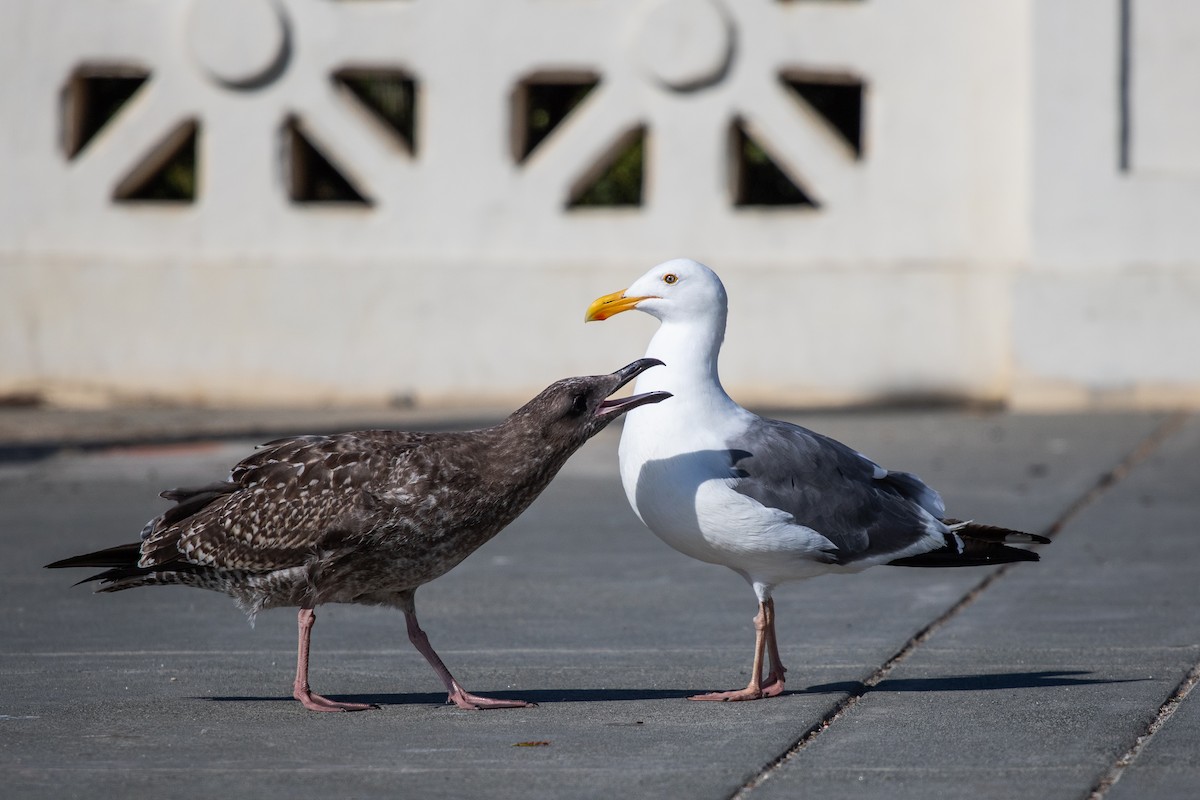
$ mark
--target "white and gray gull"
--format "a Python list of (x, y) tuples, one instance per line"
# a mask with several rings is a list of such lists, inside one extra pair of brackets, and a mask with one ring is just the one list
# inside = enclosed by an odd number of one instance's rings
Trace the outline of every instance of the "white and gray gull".
[[(782, 693), (785, 671), (777, 648), (772, 590), (779, 583), (830, 573), (851, 573), (879, 564), (910, 566), (967, 566), (1038, 560), (1037, 554), (1005, 543), (1047, 543), (1047, 538), (1007, 529), (948, 519), (941, 496), (912, 473), (889, 471), (844, 444), (805, 428), (752, 414), (732, 400), (719, 382), (717, 362), (726, 327), (727, 298), (723, 283), (710, 268), (689, 259), (676, 259), (656, 266), (624, 290), (597, 298), (586, 312), (586, 321), (602, 320), (633, 308), (648, 313), (661, 321), (645, 355), (665, 362), (666, 366), (638, 378), (637, 391), (667, 391), (675, 397), (669, 404), (638, 409), (626, 417), (619, 449), (621, 479), (630, 504), (647, 527), (672, 547), (699, 560), (729, 567), (751, 584), (759, 600), (754, 657), (749, 684), (742, 690), (696, 695), (697, 700), (750, 700)], [(769, 663), (764, 679), (764, 651)]]
[(229, 480), (161, 494), (177, 504), (145, 525), (141, 541), (55, 562), (48, 567), (91, 567), (105, 570), (80, 582), (101, 580), (100, 593), (142, 586), (176, 584), (220, 591), (232, 596), (250, 614), (273, 606), (298, 607), (299, 642), (293, 696), (312, 711), (355, 711), (374, 707), (369, 704), (333, 701), (309, 690), (308, 652), (315, 607), (328, 602), (396, 607), (405, 614), (409, 639), (444, 682), (451, 701), (465, 709), (524, 707), (523, 701), (484, 698), (468, 693), (456, 682), (433, 649), (415, 617), (415, 590), (450, 570), (516, 518), (540, 494), (576, 449), (624, 412), (671, 397), (660, 390), (618, 399), (606, 399), (639, 374), (662, 362), (642, 358), (609, 375), (569, 378), (554, 383), (495, 427), (467, 432), (412, 432), (377, 430), (276, 440), (233, 467)]

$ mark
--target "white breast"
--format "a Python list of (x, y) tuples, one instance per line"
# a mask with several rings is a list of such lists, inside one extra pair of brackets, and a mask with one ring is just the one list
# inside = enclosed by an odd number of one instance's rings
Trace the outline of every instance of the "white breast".
[(747, 422), (748, 412), (714, 415), (686, 400), (669, 410), (672, 401), (640, 408), (628, 414), (619, 450), (622, 481), (631, 506), (649, 529), (674, 549), (699, 560), (725, 565), (743, 572), (759, 574), (769, 566), (772, 572), (808, 572), (814, 565), (805, 557), (831, 543), (810, 529), (794, 524), (789, 514), (766, 507), (730, 488), (734, 481), (727, 444)]

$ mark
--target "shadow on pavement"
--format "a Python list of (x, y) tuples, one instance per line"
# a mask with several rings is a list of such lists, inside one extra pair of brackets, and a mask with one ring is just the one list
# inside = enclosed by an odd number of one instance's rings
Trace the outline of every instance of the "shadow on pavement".
[[(869, 690), (877, 692), (962, 692), (1061, 687), (1138, 682), (1146, 678), (1110, 679), (1080, 677), (1093, 674), (1086, 671), (1042, 671), (998, 674), (965, 675), (914, 679), (887, 679)], [(478, 692), (487, 697), (510, 697), (534, 703), (602, 702), (683, 699), (709, 689), (601, 689), (567, 690), (542, 689), (538, 690), (500, 690)], [(327, 695), (334, 700), (382, 705), (443, 705), (446, 700), (445, 692), (431, 693), (393, 693), (346, 695)], [(788, 691), (784, 694), (837, 694), (860, 695), (868, 690), (860, 681), (844, 681), (810, 686), (803, 689)], [(266, 702), (277, 701), (296, 702), (292, 697), (284, 695), (271, 696), (222, 696), (195, 698), (215, 702)]]
[[(1137, 682), (1148, 680), (1144, 678), (1110, 679), (1075, 677), (1091, 675), (1089, 671), (1042, 671), (993, 674), (967, 675), (911, 679), (885, 679), (868, 691), (879, 692), (989, 691), (994, 690), (1077, 686)], [(811, 686), (793, 693), (808, 694), (838, 693), (859, 695), (869, 690), (860, 681), (846, 681)]]
[[(685, 698), (698, 692), (694, 690), (668, 689), (658, 690), (618, 689), (572, 690), (506, 690), (475, 692), (486, 697), (504, 697), (536, 703), (636, 701)], [(446, 692), (432, 693), (400, 693), (345, 695), (325, 695), (331, 699), (346, 702), (369, 703), (379, 705), (408, 705), (412, 704), (439, 705), (446, 703)], [(194, 698), (216, 702), (261, 702), (278, 701), (297, 702), (290, 696), (221, 696)]]

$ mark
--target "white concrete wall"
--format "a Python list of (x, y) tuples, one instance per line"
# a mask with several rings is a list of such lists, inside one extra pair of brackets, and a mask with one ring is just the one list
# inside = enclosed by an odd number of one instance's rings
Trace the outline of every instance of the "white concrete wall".
[(1186, 0), (1129, 0), (1127, 166), (1121, 166), (1121, 4), (1113, 1), (1101, 14), (1091, 0), (1061, 0), (1036, 4), (1033, 99), (1034, 141), (1030, 208), (1033, 230), (1030, 260), (1016, 282), (1013, 303), (1014, 402), (1030, 406), (1200, 406), (1200, 130), (1200, 5)]
[[(72, 402), (153, 397), (176, 401), (289, 403), (514, 401), (562, 375), (611, 370), (641, 353), (653, 321), (627, 317), (584, 327), (581, 313), (593, 296), (620, 288), (660, 259), (689, 254), (717, 268), (728, 284), (733, 308), (722, 372), (735, 395), (762, 403), (856, 402), (903, 396), (949, 396), (1023, 403), (1172, 402), (1200, 395), (1195, 361), (1166, 346), (1198, 332), (1197, 152), (1172, 126), (1180, 92), (1196, 91), (1196, 71), (1175, 74), (1184, 89), (1136, 83), (1173, 67), (1160, 42), (1194, 29), (1200, 8), (1183, 0), (1132, 0), (1139, 13), (1181, 21), (1136, 29), (1155, 44), (1131, 90), (1146, 139), (1133, 138), (1131, 171), (1118, 173), (1114, 148), (1118, 2), (1007, 0), (738, 0), (372, 0), (8, 0), (0, 6), (0, 258), (0, 393), (33, 389)], [(73, 161), (64, 155), (60, 93), (79, 64), (140, 64), (153, 75), (127, 108)], [(523, 165), (511, 157), (511, 92), (522, 77), (539, 70), (588, 70), (601, 75), (599, 88)], [(194, 205), (114, 204), (114, 189), (175, 124), (199, 121), (200, 192)], [(735, 116), (822, 203), (819, 209), (735, 209), (728, 188), (728, 129)], [(384, 136), (329, 79), (337, 69), (359, 65), (405, 69), (420, 83), (416, 155)], [(374, 203), (368, 210), (295, 205), (285, 192), (280, 127), (291, 114)], [(567, 210), (568, 192), (624, 132), (641, 124), (649, 129), (645, 202), (641, 208)], [(852, 73), (866, 81), (865, 154), (860, 161), (776, 77), (786, 67)], [(694, 72), (708, 84), (685, 92), (666, 84)], [(246, 75), (260, 78), (253, 88), (230, 86)]]

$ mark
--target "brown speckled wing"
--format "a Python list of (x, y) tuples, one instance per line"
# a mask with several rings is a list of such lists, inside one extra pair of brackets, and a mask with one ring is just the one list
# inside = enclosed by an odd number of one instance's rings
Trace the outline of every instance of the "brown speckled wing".
[[(173, 496), (179, 504), (152, 523), (142, 546), (139, 566), (146, 567), (181, 562), (230, 570), (267, 571), (302, 565), (324, 547), (342, 545), (370, 526), (375, 497), (397, 471), (403, 471), (406, 456), (417, 435), (388, 431), (370, 431), (329, 436), (309, 436), (275, 440), (237, 464), (231, 472), (229, 492), (219, 493), (207, 486), (203, 503), (177, 489)], [(177, 510), (191, 502), (197, 510), (184, 517)]]

